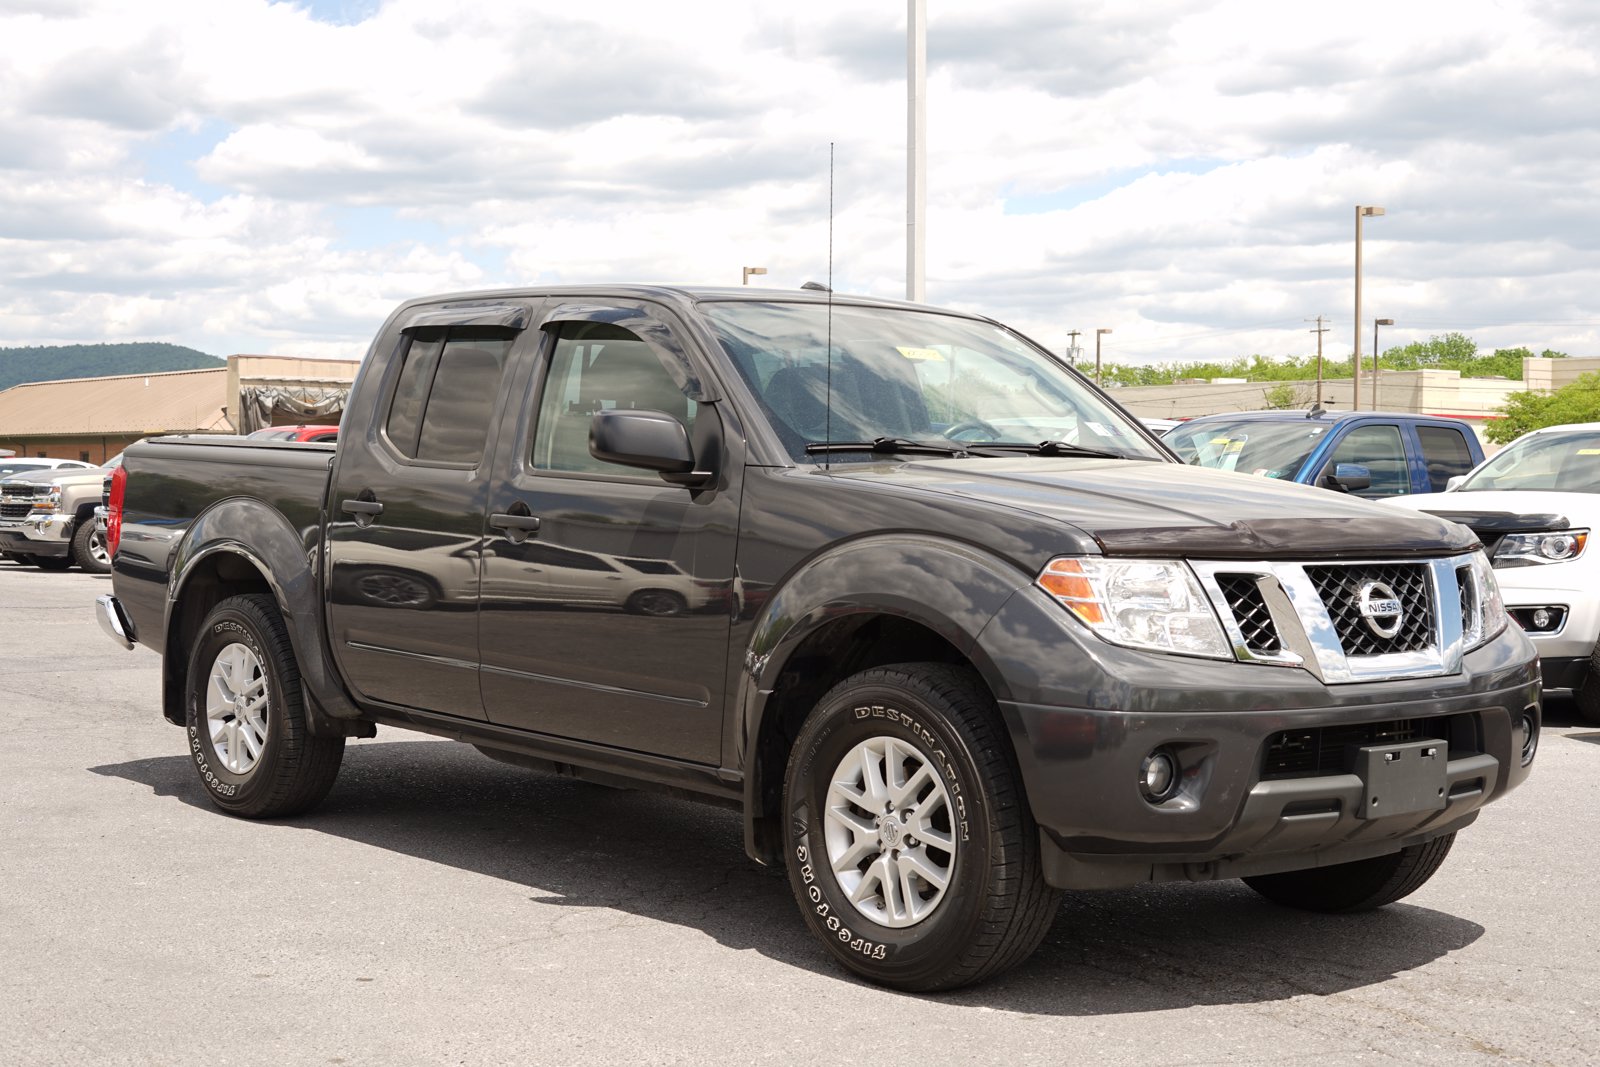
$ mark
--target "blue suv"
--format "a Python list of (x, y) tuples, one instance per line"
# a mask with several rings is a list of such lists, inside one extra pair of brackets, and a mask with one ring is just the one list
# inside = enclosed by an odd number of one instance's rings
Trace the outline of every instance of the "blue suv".
[(1390, 412), (1328, 412), (1315, 409), (1259, 411), (1210, 415), (1193, 419), (1166, 433), (1162, 440), (1188, 463), (1337, 490), (1368, 498), (1443, 492), (1450, 477), (1465, 474), (1485, 458), (1478, 437), (1466, 423), (1454, 418)]

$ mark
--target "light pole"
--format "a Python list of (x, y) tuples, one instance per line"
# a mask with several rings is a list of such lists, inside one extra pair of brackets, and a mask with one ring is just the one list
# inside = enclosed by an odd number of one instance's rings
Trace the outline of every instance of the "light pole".
[(1114, 331), (1110, 328), (1096, 328), (1095, 381), (1097, 386), (1103, 386), (1102, 371), (1102, 356), (1101, 337)]
[(1362, 304), (1362, 218), (1383, 216), (1386, 210), (1382, 207), (1355, 205), (1355, 247), (1354, 296), (1355, 304), (1352, 373), (1353, 398), (1352, 409), (1359, 410), (1359, 401), (1361, 370), (1360, 336), (1361, 332)]
[(748, 278), (753, 275), (762, 276), (767, 274), (767, 268), (763, 267), (743, 267), (743, 285), (748, 285)]
[(926, 0), (908, 0), (907, 67), (908, 107), (907, 166), (907, 301), (915, 303), (923, 302), (925, 298), (926, 160)]
[(1374, 363), (1372, 374), (1371, 392), (1372, 410), (1378, 411), (1379, 385), (1379, 361), (1380, 355), (1379, 340), (1379, 327), (1385, 325), (1391, 326), (1395, 324), (1393, 318), (1376, 318), (1374, 323), (1373, 359)]

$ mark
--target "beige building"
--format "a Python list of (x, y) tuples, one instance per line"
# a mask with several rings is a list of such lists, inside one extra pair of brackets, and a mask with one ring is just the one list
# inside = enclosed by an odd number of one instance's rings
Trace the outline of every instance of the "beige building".
[(210, 369), (26, 383), (0, 392), (0, 447), (22, 455), (77, 459), (100, 464), (137, 439), (160, 434), (245, 432), (267, 425), (338, 421), (359, 364), (355, 362), (237, 354), (215, 369)]

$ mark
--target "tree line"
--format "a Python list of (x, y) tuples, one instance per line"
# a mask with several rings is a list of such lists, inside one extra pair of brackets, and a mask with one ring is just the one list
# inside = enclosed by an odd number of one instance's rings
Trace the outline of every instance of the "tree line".
[(0, 348), (0, 390), (31, 382), (131, 374), (144, 374), (196, 369), (216, 369), (224, 364), (219, 358), (188, 347), (168, 343), (137, 342)]
[[(1144, 366), (1119, 363), (1103, 364), (1102, 373), (1107, 387), (1167, 385), (1192, 378), (1241, 378), (1257, 382), (1283, 382), (1311, 380), (1318, 376), (1316, 355), (1273, 357), (1258, 354), (1224, 361), (1172, 362)], [(1383, 370), (1447, 369), (1459, 371), (1463, 377), (1501, 377), (1513, 380), (1522, 379), (1522, 359), (1531, 357), (1564, 358), (1567, 354), (1547, 349), (1537, 354), (1524, 346), (1481, 352), (1471, 338), (1461, 333), (1452, 332), (1384, 350), (1378, 363)], [(1323, 378), (1330, 379), (1351, 378), (1351, 358), (1323, 358)]]

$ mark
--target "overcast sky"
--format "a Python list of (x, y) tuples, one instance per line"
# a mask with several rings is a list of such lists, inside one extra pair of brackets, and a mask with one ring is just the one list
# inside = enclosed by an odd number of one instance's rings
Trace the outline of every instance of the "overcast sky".
[[(602, 281), (739, 284), (743, 265), (769, 269), (751, 282), (784, 289), (828, 277), (829, 142), (835, 143), (833, 274), (838, 291), (905, 296), (906, 3), (897, 1), (579, 3), (424, 0), (0, 0), (0, 345), (165, 339), (209, 351), (357, 357), (391, 306), (409, 296), (487, 286)], [(1339, 3), (1010, 0), (929, 0), (927, 300), (995, 315), (1060, 350), (1070, 329), (1112, 328), (1106, 355), (1135, 362), (1313, 351), (1310, 316), (1330, 316), (1329, 353), (1350, 351), (1354, 204), (1382, 204), (1388, 215), (1366, 222), (1364, 348), (1373, 316), (1394, 317), (1383, 346), (1459, 329), (1486, 347), (1519, 345), (1600, 356), (1600, 6), (1590, 0)]]

